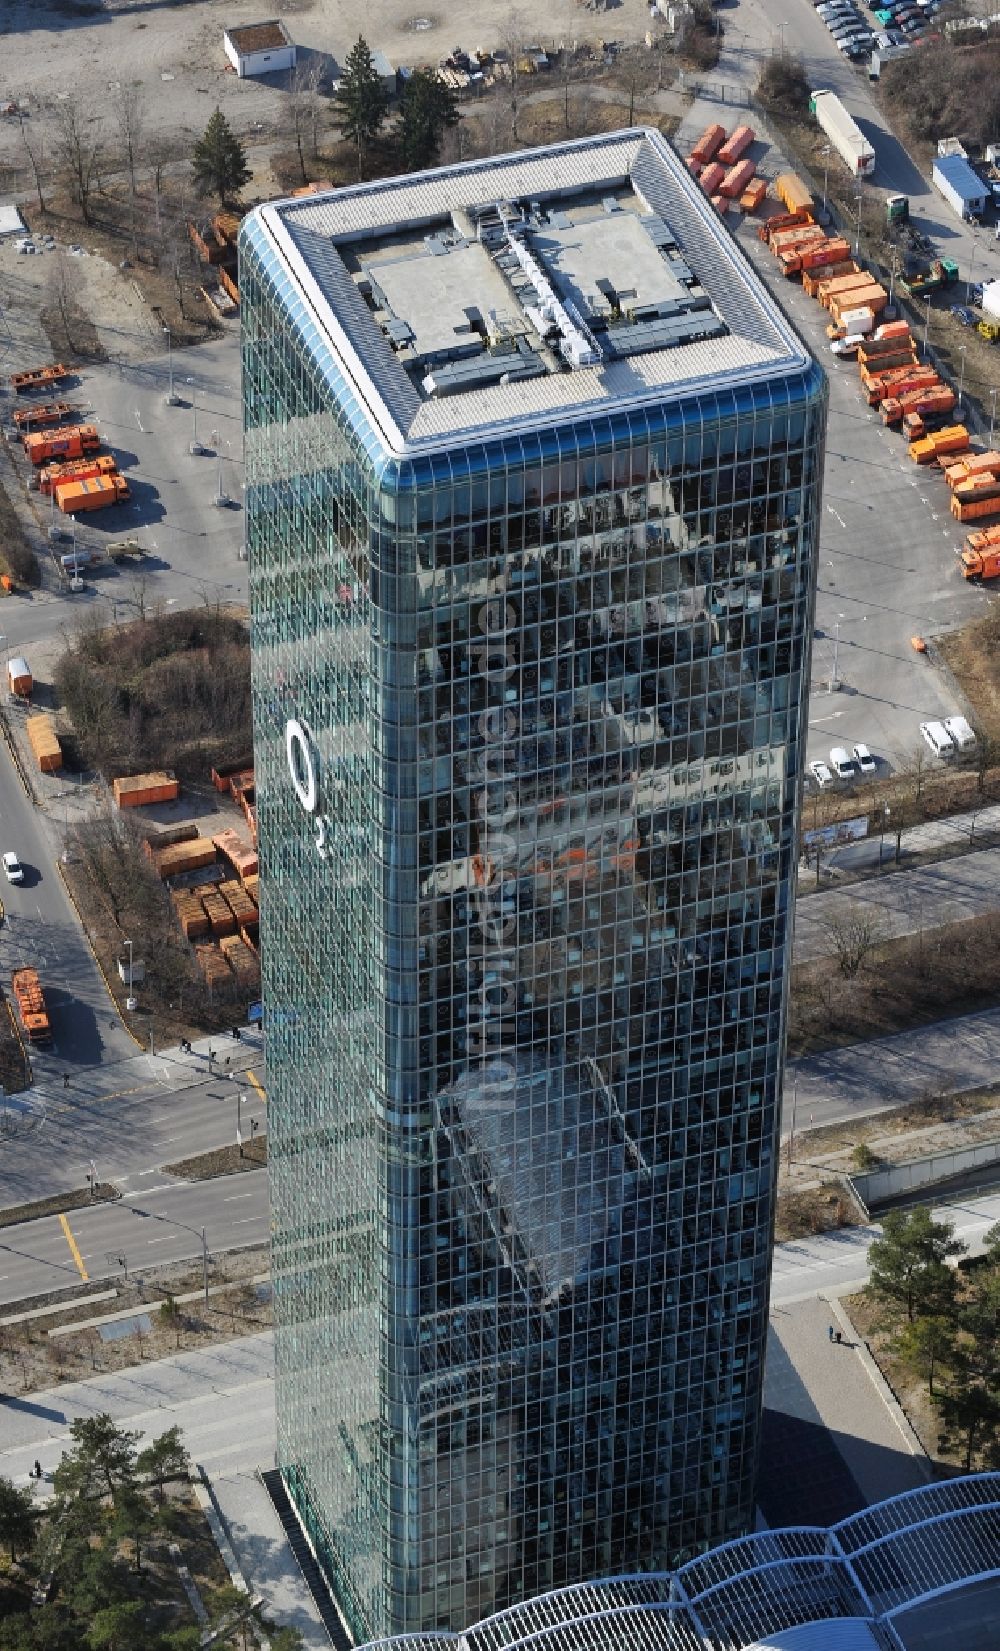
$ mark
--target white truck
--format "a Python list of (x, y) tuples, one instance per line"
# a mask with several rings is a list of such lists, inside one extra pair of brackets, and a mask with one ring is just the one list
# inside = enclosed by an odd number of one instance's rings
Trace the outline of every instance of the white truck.
[(830, 90), (820, 89), (810, 93), (810, 111), (854, 176), (861, 177), (870, 175), (875, 169), (875, 153), (837, 95)]

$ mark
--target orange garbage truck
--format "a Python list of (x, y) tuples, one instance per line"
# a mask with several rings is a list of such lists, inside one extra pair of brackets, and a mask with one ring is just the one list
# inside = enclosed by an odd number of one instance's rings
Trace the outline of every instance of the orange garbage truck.
[(26, 455), (34, 466), (57, 460), (72, 460), (96, 453), (101, 444), (101, 439), (96, 427), (90, 424), (72, 426), (62, 426), (52, 429), (28, 433), (22, 439)]
[(975, 531), (967, 535), (964, 549), (961, 554), (962, 575), (967, 579), (991, 580), (1000, 576), (1000, 525), (987, 529)]
[(13, 971), (11, 979), (14, 996), (20, 1020), (28, 1041), (33, 1044), (43, 1044), (51, 1041), (52, 1033), (43, 991), (37, 971), (30, 967), (23, 967)]
[(74, 480), (55, 484), (54, 495), (57, 507), (65, 514), (74, 514), (101, 509), (127, 501), (131, 496), (126, 478), (116, 473), (82, 480)]
[(39, 490), (44, 495), (50, 494), (55, 486), (63, 483), (117, 473), (117, 459), (111, 454), (100, 454), (60, 464), (47, 465), (41, 469), (38, 476)]

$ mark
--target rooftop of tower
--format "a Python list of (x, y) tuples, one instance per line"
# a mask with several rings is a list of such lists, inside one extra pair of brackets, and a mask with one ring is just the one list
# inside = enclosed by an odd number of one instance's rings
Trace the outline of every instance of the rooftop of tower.
[(389, 449), (400, 453), (476, 436), (729, 386), (808, 365), (805, 349), (674, 150), (656, 130), (633, 129), (268, 205), (258, 215), (342, 369)]

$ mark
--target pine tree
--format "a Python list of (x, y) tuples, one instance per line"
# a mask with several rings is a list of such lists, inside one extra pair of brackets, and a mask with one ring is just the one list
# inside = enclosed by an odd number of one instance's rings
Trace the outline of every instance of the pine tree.
[(195, 186), (200, 195), (216, 195), (221, 205), (238, 194), (241, 188), (250, 180), (252, 173), (247, 164), (246, 152), (218, 106), (210, 119), (203, 135), (195, 145), (192, 161)]
[(401, 101), (401, 114), (399, 138), (403, 162), (407, 169), (415, 170), (432, 165), (437, 158), (445, 130), (457, 125), (460, 117), (455, 93), (432, 71), (416, 70), (406, 83)]
[(29, 1551), (33, 1547), (41, 1514), (35, 1504), (30, 1490), (25, 1487), (18, 1487), (8, 1478), (0, 1475), (0, 1541), (8, 1548), (11, 1561), (15, 1560), (18, 1553)]
[(343, 76), (338, 86), (335, 102), (343, 138), (356, 144), (358, 157), (358, 174), (360, 179), (368, 145), (382, 127), (389, 107), (389, 95), (378, 74), (367, 42), (360, 36), (348, 55)]

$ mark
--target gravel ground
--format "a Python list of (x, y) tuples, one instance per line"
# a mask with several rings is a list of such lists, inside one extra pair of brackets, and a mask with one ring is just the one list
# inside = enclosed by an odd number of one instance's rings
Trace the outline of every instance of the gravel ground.
[[(226, 66), (222, 43), (223, 28), (257, 22), (263, 14), (257, 0), (193, 0), (186, 4), (135, 4), (75, 5), (72, 0), (51, 0), (39, 5), (14, 0), (4, 9), (5, 97), (30, 98), (33, 107), (67, 97), (69, 67), (73, 92), (84, 102), (99, 108), (118, 85), (142, 84), (148, 103), (148, 127), (181, 140), (201, 131), (216, 104), (244, 131), (279, 128), (285, 103), (287, 75), (242, 83)], [(434, 64), (460, 43), (467, 50), (496, 47), (509, 40), (551, 46), (603, 38), (639, 42), (653, 25), (644, 0), (625, 0), (604, 15), (591, 13), (577, 0), (550, 0), (544, 15), (498, 0), (485, 5), (453, 0), (445, 7), (380, 0), (341, 0), (336, 8), (306, 0), (288, 0), (279, 8), (304, 63), (341, 64), (360, 32), (395, 65)], [(0, 158), (22, 165), (23, 153), (17, 128), (11, 123), (0, 136)]]

